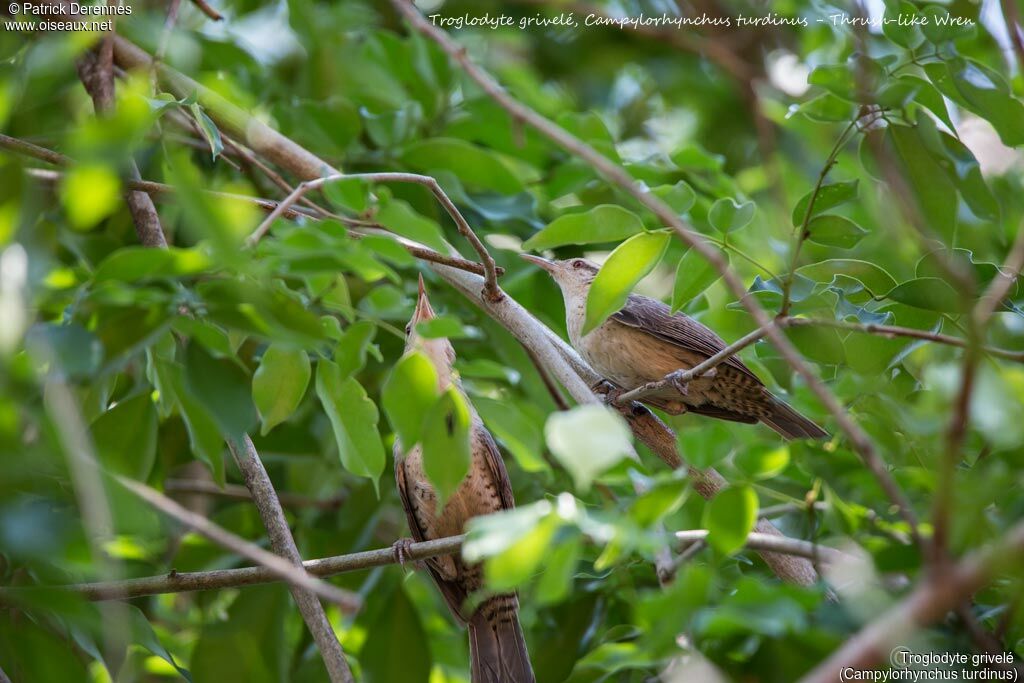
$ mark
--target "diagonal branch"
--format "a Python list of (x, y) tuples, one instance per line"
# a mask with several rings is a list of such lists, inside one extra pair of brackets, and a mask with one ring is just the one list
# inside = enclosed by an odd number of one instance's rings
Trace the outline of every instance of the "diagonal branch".
[(926, 543), (919, 533), (917, 516), (905, 495), (892, 475), (872, 439), (848, 414), (836, 397), (807, 365), (800, 354), (784, 334), (771, 324), (771, 317), (755, 298), (749, 296), (741, 280), (716, 251), (711, 247), (667, 205), (653, 194), (647, 192), (624, 170), (592, 147), (513, 98), (488, 74), (469, 59), (465, 48), (459, 45), (444, 32), (428, 23), (409, 0), (392, 0), (393, 6), (422, 34), (435, 42), (488, 95), (515, 119), (526, 123), (562, 148), (592, 165), (599, 173), (657, 216), (662, 223), (672, 228), (681, 239), (711, 264), (758, 325), (767, 330), (767, 336), (793, 370), (800, 375), (850, 439), (851, 444), (911, 529), (916, 543), (923, 548)]
[(998, 541), (981, 550), (972, 553), (946, 571), (934, 574), (917, 586), (910, 595), (863, 629), (805, 677), (800, 683), (833, 683), (842, 679), (841, 672), (846, 669), (869, 670), (886, 661), (894, 645), (907, 642), (908, 637), (914, 630), (939, 620), (973, 594), (991, 583), (1001, 571), (1017, 568), (1024, 559), (1024, 522), (1013, 527)]
[(380, 173), (335, 174), (301, 183), (254, 231), (248, 239), (248, 244), (255, 244), (268, 232), (273, 223), (280, 215), (308, 192), (318, 189), (326, 184), (342, 180), (360, 179), (372, 182), (392, 182), (416, 184), (427, 187), (453, 220), (460, 234), (469, 241), (481, 260), (485, 273), (484, 294), (489, 300), (498, 301), (503, 296), (498, 285), (495, 261), (458, 209), (433, 177), (409, 173), (384, 172)]

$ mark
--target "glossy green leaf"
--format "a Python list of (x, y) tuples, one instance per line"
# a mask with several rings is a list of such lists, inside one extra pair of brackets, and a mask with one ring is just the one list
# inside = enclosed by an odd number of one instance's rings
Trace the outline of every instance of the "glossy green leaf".
[(934, 44), (939, 44), (951, 41), (973, 34), (975, 21), (968, 17), (954, 16), (945, 8), (934, 4), (930, 4), (920, 10), (921, 17), (926, 20), (921, 26), (921, 31), (925, 39)]
[(535, 597), (537, 604), (546, 605), (558, 603), (568, 597), (573, 585), (573, 577), (582, 554), (582, 541), (578, 535), (573, 535), (570, 539), (559, 541), (547, 557), (536, 588)]
[(424, 419), (421, 438), (424, 469), (436, 492), (438, 506), (442, 508), (468, 473), (471, 461), (470, 444), (471, 419), (469, 409), (464, 398), (453, 385), (446, 390), (428, 411)]
[(753, 448), (740, 451), (734, 460), (737, 468), (749, 477), (756, 479), (764, 479), (774, 477), (783, 472), (790, 462), (790, 454), (788, 446), (783, 445), (775, 448)]
[(204, 249), (194, 247), (185, 249), (172, 247), (164, 249), (156, 249), (145, 247), (125, 247), (114, 252), (99, 265), (94, 275), (96, 283), (114, 280), (125, 282), (131, 282), (151, 278), (174, 277), (197, 274), (208, 270), (213, 264)]
[(404, 449), (409, 449), (420, 440), (426, 417), (440, 396), (437, 371), (427, 356), (418, 351), (411, 351), (403, 356), (393, 368), (382, 389), (382, 406)]
[[(696, 296), (702, 293), (721, 277), (720, 273), (704, 258), (691, 248), (683, 256), (678, 263), (675, 275), (671, 305), (671, 309), (674, 314)], [(717, 251), (725, 262), (729, 264), (729, 254), (715, 247), (711, 247)]]
[[(411, 683), (428, 683), (432, 666), (429, 637), (423, 626), (419, 613), (401, 585), (396, 585), (375, 618), (366, 627), (367, 639), (359, 653), (360, 668), (366, 683), (390, 683), (394, 681), (407, 681)], [(396, 656), (395, 643), (403, 643), (400, 656)]]
[(928, 77), (943, 94), (973, 112), (986, 119), (997, 131), (1004, 144), (1013, 147), (1024, 143), (1024, 128), (1018, 124), (1024, 117), (1024, 105), (1012, 95), (1004, 79), (996, 72), (975, 61), (956, 57), (940, 63), (929, 63), (925, 67)]
[(363, 212), (368, 208), (370, 201), (369, 197), (370, 193), (369, 185), (365, 180), (358, 178), (348, 178), (329, 182), (324, 185), (322, 191), (329, 201), (335, 206), (358, 214)]
[(799, 200), (792, 213), (792, 220), (794, 227), (801, 226), (808, 217), (808, 210), (813, 197), (813, 207), (808, 218), (812, 218), (830, 209), (855, 199), (858, 191), (858, 181), (854, 180), (822, 185), (816, 193), (813, 189)]
[(932, 229), (939, 230), (944, 236), (952, 236), (956, 229), (958, 203), (956, 189), (942, 168), (928, 151), (917, 129), (905, 126), (890, 126), (887, 130), (887, 136), (895, 151), (923, 215)]
[(588, 293), (583, 334), (587, 334), (601, 324), (612, 314), (621, 308), (635, 285), (654, 268), (661, 259), (671, 238), (669, 234), (663, 232), (638, 234), (624, 242), (615, 249), (600, 269)]
[(184, 388), (200, 406), (204, 408), (226, 438), (241, 439), (255, 423), (257, 416), (251, 393), (251, 380), (239, 366), (229, 360), (213, 358), (200, 344), (193, 342), (188, 345), (185, 354)]
[(752, 201), (740, 203), (732, 198), (723, 198), (717, 200), (712, 206), (709, 212), (708, 219), (712, 226), (721, 233), (728, 233), (747, 226), (753, 218), (756, 207)]
[(385, 461), (383, 446), (377, 426), (379, 415), (377, 407), (368, 397), (363, 387), (353, 377), (343, 378), (338, 365), (322, 358), (318, 363), (316, 375), (316, 392), (331, 424), (342, 466), (352, 474), (370, 479), (379, 494), (379, 478), (384, 469)]
[(615, 205), (599, 205), (585, 212), (568, 214), (558, 217), (542, 230), (534, 235), (523, 244), (523, 249), (537, 251), (572, 244), (587, 244), (619, 241), (643, 231), (643, 223), (634, 213)]
[(911, 49), (923, 42), (922, 28), (917, 24), (918, 10), (914, 5), (904, 0), (890, 0), (886, 5), (886, 9), (883, 16), (882, 31), (885, 36), (902, 47)]
[(957, 292), (944, 280), (932, 277), (912, 279), (902, 283), (886, 294), (887, 298), (913, 307), (942, 312), (963, 312), (967, 307), (961, 295)]
[(897, 283), (888, 272), (876, 264), (866, 261), (855, 259), (830, 259), (799, 268), (798, 273), (813, 280), (820, 282), (830, 282), (836, 274), (842, 274), (855, 278), (863, 283), (873, 292), (879, 295), (883, 295), (895, 287)]
[(211, 154), (211, 158), (215, 161), (223, 150), (223, 142), (219, 131), (216, 125), (210, 117), (206, 114), (201, 105), (197, 103), (192, 103), (190, 107), (191, 112), (200, 131), (210, 148)]
[(689, 211), (693, 206), (696, 200), (696, 194), (692, 188), (683, 181), (679, 181), (672, 185), (664, 185), (653, 188), (650, 192), (669, 205), (672, 210), (681, 215)]
[(622, 417), (616, 412), (602, 405), (583, 405), (567, 411), (553, 414), (549, 417), (545, 427), (545, 435), (548, 446), (552, 453), (571, 474), (578, 490), (585, 491), (598, 476), (628, 456), (631, 450), (631, 432)]
[(280, 345), (271, 345), (264, 353), (252, 381), (252, 395), (262, 423), (261, 432), (264, 435), (274, 427), (287, 419), (294, 413), (305, 393), (311, 376), (311, 366), (309, 358), (305, 351)]
[(372, 321), (357, 321), (348, 326), (344, 332), (336, 347), (334, 359), (342, 376), (347, 377), (358, 372), (365, 366), (367, 352), (376, 333), (377, 327)]
[(813, 121), (824, 122), (835, 122), (852, 120), (857, 106), (851, 102), (840, 98), (830, 93), (823, 93), (799, 106), (799, 111)]
[(73, 377), (89, 375), (99, 369), (104, 353), (103, 344), (95, 335), (77, 324), (72, 323), (66, 325), (40, 324), (31, 328), (26, 337), (26, 347), (30, 349), (38, 361), (54, 363), (56, 369)]
[(414, 143), (406, 148), (401, 158), (403, 162), (414, 168), (428, 172), (438, 170), (451, 171), (465, 183), (512, 195), (523, 190), (523, 184), (504, 162), (492, 152), (463, 140), (451, 138), (435, 138)]
[(747, 537), (756, 524), (759, 506), (757, 496), (753, 490), (747, 486), (726, 488), (706, 504), (704, 515), (704, 525), (709, 531), (707, 542), (719, 552), (725, 555), (730, 555), (744, 546)]
[(816, 216), (808, 226), (809, 235), (807, 239), (815, 243), (847, 249), (854, 247), (868, 232), (849, 219), (836, 215), (826, 214)]
[(423, 216), (412, 209), (408, 203), (397, 199), (389, 199), (380, 206), (375, 217), (376, 221), (399, 235), (427, 245), (438, 251), (444, 252), (448, 249), (441, 229), (437, 222)]
[(156, 408), (148, 392), (144, 392), (114, 405), (93, 422), (90, 428), (98, 459), (110, 471), (138, 480), (145, 481), (154, 466), (156, 454), (157, 419)]

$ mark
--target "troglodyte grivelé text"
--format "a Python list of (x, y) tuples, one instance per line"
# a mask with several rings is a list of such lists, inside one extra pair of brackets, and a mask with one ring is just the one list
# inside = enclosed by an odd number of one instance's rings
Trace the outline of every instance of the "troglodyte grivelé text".
[[(630, 294), (625, 306), (588, 334), (583, 335), (587, 296), (599, 268), (596, 264), (581, 258), (553, 261), (524, 253), (522, 257), (546, 270), (561, 288), (565, 304), (567, 327), (571, 343), (596, 372), (625, 391), (663, 379), (672, 372), (689, 369), (725, 348), (725, 342), (706, 326), (682, 313), (672, 314), (667, 304), (648, 297)], [(681, 387), (668, 384), (658, 392), (641, 400), (674, 415), (689, 412), (725, 420), (748, 423), (762, 422), (787, 439), (823, 438), (829, 435), (817, 425), (771, 394), (757, 376), (735, 355), (718, 365), (715, 373), (696, 377)]]
[[(471, 420), (471, 462), (469, 472), (439, 512), (435, 490), (425, 473), (421, 449), (418, 445), (406, 452), (399, 442), (395, 443), (395, 467), (396, 481), (412, 536), (418, 542), (462, 534), (469, 518), (515, 507), (513, 493), (504, 463), (494, 440), (467, 399)], [(482, 566), (466, 564), (459, 555), (431, 557), (424, 562), (455, 618), (468, 627), (472, 683), (531, 683), (535, 680), (518, 617), (518, 599), (513, 593), (486, 598), (475, 610), (466, 606), (467, 597), (483, 587)], [(407, 330), (406, 351), (420, 350), (436, 368), (441, 392), (452, 385), (466, 397), (453, 370), (455, 350), (447, 338), (423, 338), (416, 333), (416, 325), (435, 317), (421, 280), (417, 304)], [(395, 547), (401, 558), (400, 541)]]

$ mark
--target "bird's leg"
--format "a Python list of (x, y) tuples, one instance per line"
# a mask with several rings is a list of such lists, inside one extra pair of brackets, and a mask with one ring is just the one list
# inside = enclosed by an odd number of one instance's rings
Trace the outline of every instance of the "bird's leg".
[(688, 389), (689, 381), (683, 381), (684, 371), (682, 370), (676, 370), (665, 377), (667, 382), (684, 396), (688, 395)]
[(591, 387), (592, 391), (603, 396), (606, 403), (611, 404), (615, 402), (619, 396), (623, 394), (624, 390), (616, 385), (612, 382), (606, 379), (600, 379)]
[[(414, 542), (413, 538), (405, 537), (397, 540), (392, 546), (393, 554), (396, 561), (404, 568), (406, 563), (409, 559), (409, 552), (411, 546)], [(414, 565), (418, 565), (418, 563), (414, 561)]]

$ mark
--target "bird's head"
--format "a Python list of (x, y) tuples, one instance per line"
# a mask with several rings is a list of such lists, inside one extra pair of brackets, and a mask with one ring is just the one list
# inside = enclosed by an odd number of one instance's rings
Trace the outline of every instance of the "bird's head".
[(599, 270), (599, 265), (580, 257), (562, 260), (549, 260), (541, 257), (528, 254), (521, 254), (522, 258), (539, 266), (551, 276), (559, 286), (566, 298), (573, 296), (585, 296)]
[(454, 348), (446, 337), (432, 338), (427, 338), (420, 335), (417, 330), (417, 324), (434, 319), (436, 315), (431, 305), (425, 289), (422, 276), (420, 275), (417, 302), (412, 316), (405, 329), (406, 335), (406, 352), (417, 350), (424, 354), (434, 366), (439, 376), (439, 386), (443, 390), (449, 385), (452, 379), (452, 370), (455, 359)]

